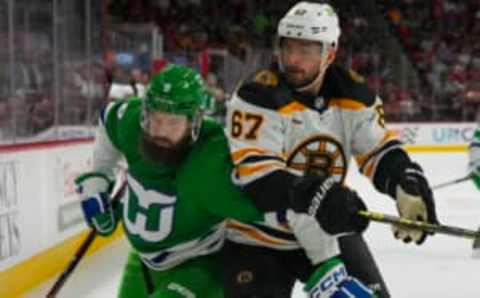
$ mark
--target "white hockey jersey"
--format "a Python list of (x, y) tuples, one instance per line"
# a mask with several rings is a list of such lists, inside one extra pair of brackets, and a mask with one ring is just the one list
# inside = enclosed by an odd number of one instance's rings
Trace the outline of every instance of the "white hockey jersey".
[[(228, 135), (232, 159), (235, 165), (235, 171), (232, 176), (237, 185), (244, 187), (277, 171), (287, 171), (296, 175), (335, 176), (338, 182), (344, 182), (350, 160), (354, 156), (362, 173), (373, 180), (378, 162), (389, 151), (402, 146), (393, 134), (385, 128), (382, 101), (370, 92), (362, 77), (351, 70), (332, 65), (326, 72), (323, 85), (318, 96), (306, 96), (298, 93), (286, 84), (276, 69), (261, 70), (240, 84), (228, 105), (226, 134)], [(287, 249), (294, 247), (294, 243), (281, 236), (291, 227), (294, 220), (289, 210), (286, 215), (273, 215), (262, 225), (246, 225), (234, 222), (230, 227), (230, 239), (238, 242)], [(260, 237), (253, 237), (259, 233), (263, 233), (283, 244), (275, 245), (264, 243)], [(325, 234), (312, 217), (309, 221), (316, 226), (316, 235)], [(300, 235), (295, 233), (297, 240), (305, 247)], [(268, 233), (273, 228), (283, 233)], [(272, 186), (272, 194), (278, 186)], [(314, 245), (323, 245), (319, 241)], [(243, 225), (238, 230), (237, 225)]]

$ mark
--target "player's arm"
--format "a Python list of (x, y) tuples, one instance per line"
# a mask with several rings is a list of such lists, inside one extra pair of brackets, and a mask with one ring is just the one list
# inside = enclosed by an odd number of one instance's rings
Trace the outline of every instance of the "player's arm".
[(127, 104), (127, 102), (112, 102), (105, 107), (101, 112), (96, 130), (94, 147), (93, 152), (93, 171), (102, 173), (110, 178), (114, 178), (114, 170), (117, 166), (119, 161), (122, 157), (122, 153), (114, 144), (114, 136), (116, 133), (117, 123), (119, 120), (119, 109), (123, 108), (123, 106)]
[[(219, 176), (213, 180), (205, 176), (204, 191), (207, 194), (203, 197), (209, 201), (203, 203), (210, 212), (222, 218), (231, 218), (239, 221), (246, 222), (261, 221), (263, 218), (263, 214), (258, 210), (250, 199), (236, 186), (232, 182), (226, 168), (220, 169), (224, 174)], [(222, 163), (227, 165), (228, 161)], [(222, 164), (218, 167), (224, 167)]]
[(227, 108), (227, 122), (226, 133), (229, 139), (232, 160), (235, 167), (233, 174), (234, 182), (238, 185), (251, 197), (258, 208), (263, 211), (271, 211), (284, 210), (288, 208), (288, 190), (296, 177), (286, 171), (286, 161), (283, 152), (285, 117), (273, 109), (252, 104), (241, 97), (258, 96), (251, 93), (248, 87), (235, 92)]
[(195, 198), (199, 200), (199, 205), (208, 212), (221, 218), (232, 218), (241, 221), (249, 222), (263, 219), (263, 217), (253, 204), (238, 187), (234, 185), (231, 178), (233, 165), (230, 159), (228, 145), (221, 127), (219, 125), (217, 136), (213, 135), (196, 147), (189, 159), (189, 174), (183, 179), (190, 179), (184, 184), (190, 186), (180, 190), (187, 197)]
[(113, 186), (114, 169), (121, 157), (121, 152), (115, 147), (106, 128), (110, 126), (111, 131), (115, 130), (117, 118), (112, 112), (118, 110), (119, 102), (112, 102), (102, 111), (96, 131), (93, 153), (93, 167), (92, 171), (84, 173), (75, 179), (76, 188), (77, 192), (80, 196), (82, 209), (85, 218), (89, 226), (95, 229), (101, 236), (109, 236), (115, 229), (118, 221), (115, 215), (109, 199), (109, 194)]
[[(381, 99), (377, 98), (374, 104), (354, 112), (349, 112), (353, 152), (359, 165), (361, 173), (370, 178), (377, 190), (390, 196), (396, 200), (397, 208), (401, 216), (411, 219), (427, 221), (433, 223), (438, 223), (432, 192), (428, 182), (423, 173), (423, 169), (416, 163), (411, 160), (407, 152), (403, 149), (400, 141), (390, 132), (386, 129)], [(426, 233), (419, 231), (408, 230), (394, 227), (395, 237), (406, 242), (415, 241), (418, 245), (426, 239)]]

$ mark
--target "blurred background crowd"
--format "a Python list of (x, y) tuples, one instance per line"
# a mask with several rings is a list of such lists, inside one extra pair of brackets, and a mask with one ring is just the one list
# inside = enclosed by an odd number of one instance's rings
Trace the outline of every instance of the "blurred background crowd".
[[(4, 46), (0, 47), (0, 142), (6, 143), (87, 136), (90, 131), (85, 129), (94, 125), (99, 109), (109, 100), (142, 93), (152, 75), (170, 62), (187, 65), (198, 69), (205, 79), (215, 98), (208, 108), (209, 115), (222, 121), (226, 103), (238, 80), (258, 67), (267, 66), (274, 59), (276, 26), (280, 18), (295, 1), (256, 0), (104, 0), (100, 1), (50, 0), (37, 1), (19, 0), (0, 0), (0, 36)], [(342, 31), (337, 62), (353, 69), (365, 77), (369, 85), (384, 101), (387, 120), (391, 122), (418, 121), (479, 121), (480, 87), (480, 0), (334, 0), (333, 4), (340, 16)], [(61, 128), (70, 127), (69, 133), (62, 134)]]

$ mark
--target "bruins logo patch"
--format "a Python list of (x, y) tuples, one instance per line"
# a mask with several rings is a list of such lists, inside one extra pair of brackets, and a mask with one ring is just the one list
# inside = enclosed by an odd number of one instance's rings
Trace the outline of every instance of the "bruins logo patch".
[(310, 175), (325, 178), (333, 176), (338, 183), (343, 183), (345, 179), (347, 171), (347, 160), (342, 145), (332, 137), (324, 135), (318, 135), (304, 141), (295, 148), (289, 156), (287, 160), (287, 166), (293, 170), (305, 175)]
[(268, 86), (274, 87), (278, 85), (278, 78), (276, 74), (269, 70), (263, 70), (261, 71), (255, 75), (254, 80), (254, 82), (256, 82), (263, 85)]

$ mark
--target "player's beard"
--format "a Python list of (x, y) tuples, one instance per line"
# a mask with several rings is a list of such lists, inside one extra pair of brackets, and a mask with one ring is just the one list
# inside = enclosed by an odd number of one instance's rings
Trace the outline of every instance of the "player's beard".
[(146, 134), (142, 134), (140, 145), (140, 152), (144, 155), (146, 159), (152, 162), (172, 166), (178, 166), (185, 158), (188, 154), (190, 150), (191, 142), (191, 137), (188, 135), (184, 136), (179, 142), (175, 144), (167, 139), (161, 138), (153, 138)]
[(301, 69), (294, 66), (284, 66), (284, 76), (287, 83), (293, 87), (297, 89), (300, 88), (307, 86), (313, 82), (318, 77), (319, 73), (319, 71), (316, 72), (312, 75), (308, 76), (308, 77), (304, 75), (305, 71)]

